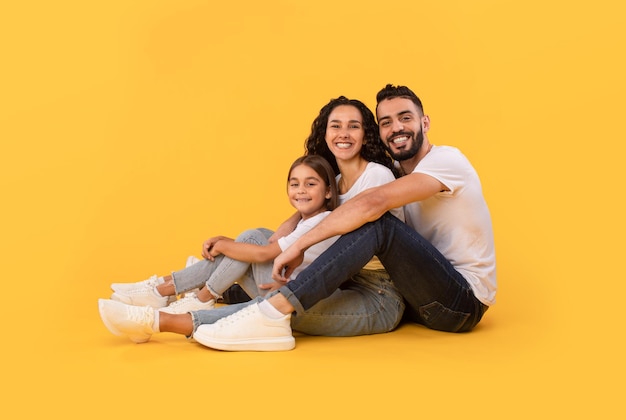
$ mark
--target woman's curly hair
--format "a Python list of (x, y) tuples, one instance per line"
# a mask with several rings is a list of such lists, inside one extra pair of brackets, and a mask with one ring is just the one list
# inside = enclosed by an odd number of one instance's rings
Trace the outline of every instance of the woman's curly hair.
[(352, 106), (358, 109), (363, 119), (362, 124), (364, 131), (363, 145), (360, 152), (361, 156), (368, 161), (378, 163), (388, 167), (397, 176), (397, 172), (395, 168), (391, 157), (379, 136), (378, 126), (375, 117), (368, 107), (360, 101), (355, 99), (349, 99), (344, 96), (333, 99), (320, 110), (319, 114), (312, 123), (311, 132), (305, 143), (305, 154), (315, 154), (324, 157), (331, 165), (337, 174), (340, 172), (335, 157), (329, 149), (325, 138), (328, 121), (330, 114), (337, 106), (346, 105)]

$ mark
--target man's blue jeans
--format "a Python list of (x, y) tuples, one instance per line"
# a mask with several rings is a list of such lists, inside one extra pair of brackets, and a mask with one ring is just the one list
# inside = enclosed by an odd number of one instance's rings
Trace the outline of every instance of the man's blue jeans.
[(411, 320), (437, 330), (453, 332), (462, 332), (471, 330), (480, 320), (488, 307), (480, 302), (475, 296), (469, 284), (463, 277), (439, 251), (412, 228), (387, 212), (379, 219), (343, 236), (294, 279), (279, 290), (290, 302), (298, 313), (306, 311), (319, 301), (329, 296), (347, 279), (358, 272), (374, 255), (378, 256), (394, 284), (406, 301), (406, 316)]

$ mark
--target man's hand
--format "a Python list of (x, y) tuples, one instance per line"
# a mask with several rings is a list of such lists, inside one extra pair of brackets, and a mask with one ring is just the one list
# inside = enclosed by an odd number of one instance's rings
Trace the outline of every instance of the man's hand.
[(268, 293), (272, 291), (277, 290), (286, 284), (283, 282), (279, 282), (275, 281), (275, 282), (259, 284), (258, 288), (262, 290), (266, 290)]
[(299, 250), (294, 246), (292, 245), (283, 252), (275, 259), (271, 278), (277, 282), (288, 282), (293, 271), (303, 262), (304, 252)]

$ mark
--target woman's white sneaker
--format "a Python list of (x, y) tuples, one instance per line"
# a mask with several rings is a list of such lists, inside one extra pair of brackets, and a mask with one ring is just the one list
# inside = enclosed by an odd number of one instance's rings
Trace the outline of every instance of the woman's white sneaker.
[(295, 340), (292, 334), (290, 322), (291, 315), (286, 315), (277, 319), (273, 319), (262, 314), (257, 303), (248, 306), (243, 309), (212, 324), (205, 324), (198, 326), (192, 337), (198, 342), (208, 347), (220, 350), (233, 351), (284, 351), (293, 349), (295, 345)]
[(122, 336), (126, 336), (132, 341), (136, 343), (143, 343), (149, 341), (154, 332), (153, 328), (154, 318), (154, 309), (147, 306), (142, 307), (138, 306), (129, 305), (111, 300), (103, 299), (99, 299), (99, 310), (102, 321), (109, 331), (115, 335)]

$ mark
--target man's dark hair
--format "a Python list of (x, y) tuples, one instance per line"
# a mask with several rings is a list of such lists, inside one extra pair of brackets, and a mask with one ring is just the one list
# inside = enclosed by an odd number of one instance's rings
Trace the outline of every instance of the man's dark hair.
[(394, 86), (388, 83), (384, 88), (379, 91), (376, 97), (377, 104), (376, 109), (378, 108), (378, 104), (384, 100), (391, 99), (399, 97), (408, 99), (412, 101), (417, 107), (420, 113), (424, 115), (422, 103), (418, 96), (410, 89), (405, 86)]

